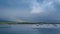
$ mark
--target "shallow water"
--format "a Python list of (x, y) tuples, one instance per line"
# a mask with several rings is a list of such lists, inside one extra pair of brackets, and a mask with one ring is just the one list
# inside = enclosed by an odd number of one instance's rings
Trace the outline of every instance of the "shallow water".
[[(4, 26), (4, 28), (0, 28), (0, 34), (60, 34), (60, 28), (33, 28), (32, 26), (36, 25), (34, 24), (17, 24), (13, 25), (7, 25), (6, 29)], [(0, 24), (0, 26), (1, 26), (1, 25)]]

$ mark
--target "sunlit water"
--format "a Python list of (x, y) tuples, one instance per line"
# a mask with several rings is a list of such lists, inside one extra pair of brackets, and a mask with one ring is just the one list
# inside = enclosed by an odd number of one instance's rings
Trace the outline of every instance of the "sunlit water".
[(60, 34), (60, 28), (35, 28), (37, 27), (33, 28), (34, 26), (35, 25), (37, 24), (14, 24), (16, 25), (6, 25), (3, 27), (2, 25), (2, 28), (0, 24), (0, 34)]

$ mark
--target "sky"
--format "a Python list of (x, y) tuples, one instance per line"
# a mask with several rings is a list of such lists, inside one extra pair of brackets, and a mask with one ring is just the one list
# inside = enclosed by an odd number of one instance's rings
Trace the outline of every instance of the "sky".
[(35, 22), (60, 22), (60, 0), (0, 0), (0, 20), (4, 20), (13, 21), (22, 21)]

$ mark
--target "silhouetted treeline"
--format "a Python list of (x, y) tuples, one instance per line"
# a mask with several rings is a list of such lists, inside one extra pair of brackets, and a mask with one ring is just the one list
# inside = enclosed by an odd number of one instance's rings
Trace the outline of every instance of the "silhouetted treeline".
[(60, 23), (56, 23), (50, 22), (51, 23), (47, 22), (0, 22), (0, 24), (60, 24)]

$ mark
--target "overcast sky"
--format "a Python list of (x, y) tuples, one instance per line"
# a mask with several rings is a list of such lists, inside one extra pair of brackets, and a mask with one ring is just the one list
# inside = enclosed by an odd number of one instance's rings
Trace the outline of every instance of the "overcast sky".
[(59, 22), (60, 20), (60, 0), (0, 0), (0, 20), (4, 20), (15, 21), (25, 21), (38, 22)]

